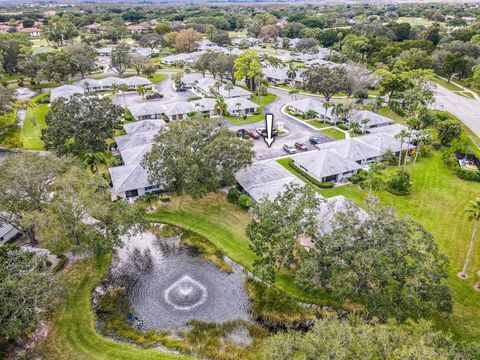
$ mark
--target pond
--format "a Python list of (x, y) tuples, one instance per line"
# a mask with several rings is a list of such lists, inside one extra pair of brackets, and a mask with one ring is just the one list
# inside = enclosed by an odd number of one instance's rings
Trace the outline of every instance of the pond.
[(245, 277), (241, 266), (229, 260), (225, 259), (232, 268), (232, 272), (228, 273), (221, 270), (212, 263), (203, 259), (198, 250), (180, 243), (180, 236), (168, 237), (158, 237), (149, 231), (128, 239), (113, 259), (108, 281), (116, 285), (124, 286), (133, 311), (145, 330), (175, 330), (187, 328), (190, 320), (194, 319), (206, 322), (223, 322), (236, 319), (251, 320), (249, 299), (243, 285)]

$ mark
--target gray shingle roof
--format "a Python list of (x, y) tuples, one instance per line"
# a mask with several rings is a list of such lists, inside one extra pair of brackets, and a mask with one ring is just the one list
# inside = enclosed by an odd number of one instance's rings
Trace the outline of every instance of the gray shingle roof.
[(369, 119), (369, 121), (366, 125), (367, 129), (373, 127), (374, 127), (391, 124), (392, 120), (391, 119), (378, 114), (368, 110), (362, 110), (353, 114), (348, 120), (349, 124), (350, 123), (354, 122), (361, 123), (361, 121), (365, 119)]
[(67, 100), (71, 98), (72, 96), (76, 94), (83, 95), (85, 91), (83, 87), (76, 85), (65, 85), (57, 87), (51, 89), (50, 98), (50, 102), (52, 102), (59, 98), (63, 98)]
[(378, 157), (384, 154), (378, 149), (361, 141), (356, 138), (350, 138), (352, 139), (347, 139), (329, 142), (317, 145), (315, 146), (321, 150), (333, 149), (344, 157), (354, 161), (359, 161)]
[(362, 141), (378, 149), (383, 153), (389, 150), (396, 152), (407, 149), (407, 145), (405, 142), (402, 149), (402, 143), (398, 140), (393, 137), (393, 136), (386, 133), (373, 133), (375, 134), (370, 134), (359, 137), (357, 139)]
[(391, 124), (393, 125), (388, 125), (374, 128), (368, 129), (368, 132), (373, 133), (386, 133), (392, 136), (396, 136), (398, 134), (403, 130), (408, 130), (408, 127), (404, 125), (400, 124)]
[(165, 125), (165, 121), (161, 120), (141, 120), (143, 121), (138, 121), (130, 123), (124, 124), (124, 128), (127, 134), (132, 134), (138, 132), (146, 132), (157, 131)]
[(148, 171), (139, 163), (133, 163), (133, 164), (109, 168), (110, 175), (112, 180), (113, 188), (116, 193), (120, 193), (128, 191), (133, 189), (137, 189), (142, 188), (153, 185), (149, 182), (148, 177)]
[(117, 145), (119, 150), (121, 151), (127, 148), (132, 148), (138, 146), (142, 146), (146, 144), (150, 144), (153, 140), (153, 139), (156, 134), (158, 132), (154, 130), (149, 132), (137, 132), (132, 134), (128, 134), (115, 137), (115, 141)]
[(295, 163), (309, 173), (318, 179), (321, 179), (325, 177), (351, 172), (362, 168), (358, 163), (342, 156), (333, 150), (322, 150), (318, 151), (313, 151), (302, 153), (292, 157)]

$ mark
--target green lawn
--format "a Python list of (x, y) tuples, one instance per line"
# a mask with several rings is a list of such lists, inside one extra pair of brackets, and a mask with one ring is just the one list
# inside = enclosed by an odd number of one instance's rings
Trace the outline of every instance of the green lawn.
[(150, 80), (153, 84), (156, 84), (162, 81), (168, 77), (168, 75), (163, 73), (156, 73), (149, 77), (145, 75), (141, 75), (141, 76), (146, 78)]
[(22, 142), (25, 149), (34, 150), (40, 150), (44, 149), (44, 143), (40, 140), (41, 130), (46, 127), (45, 116), (49, 109), (48, 104), (36, 104), (35, 100), (37, 97), (31, 100), (32, 107), (28, 109), (20, 134), (20, 138)]
[(345, 133), (337, 129), (331, 128), (328, 128), (320, 130), (320, 132), (336, 140), (340, 140), (345, 139)]
[(324, 124), (323, 120), (301, 120), (308, 124), (313, 126), (319, 129), (320, 129), (331, 126), (331, 124)]
[(434, 79), (436, 83), (452, 91), (462, 91), (463, 89), (451, 82), (449, 83), (445, 80), (437, 76), (435, 76), (435, 79)]
[(91, 297), (93, 290), (106, 272), (110, 263), (110, 258), (106, 256), (96, 260), (90, 259), (81, 261), (67, 271), (64, 275), (67, 286), (67, 297), (65, 303), (54, 316), (48, 337), (39, 347), (39, 353), (46, 359), (56, 359), (61, 360), (65, 359), (74, 360), (95, 359), (99, 360), (136, 359), (190, 359), (190, 357), (163, 353), (158, 350), (145, 350), (123, 343), (117, 342), (102, 336), (95, 330), (96, 320), (91, 304)]
[[(439, 328), (451, 330), (457, 338), (472, 340), (477, 339), (480, 335), (480, 329), (477, 322), (480, 317), (480, 294), (473, 289), (473, 284), (480, 281), (480, 277), (474, 274), (480, 268), (480, 244), (477, 240), (469, 270), (470, 279), (466, 281), (458, 279), (456, 273), (461, 270), (468, 248), (472, 227), (464, 210), (468, 203), (476, 197), (480, 196), (480, 183), (468, 182), (460, 179), (453, 175), (442, 163), (440, 153), (435, 153), (429, 158), (419, 160), (413, 175), (413, 194), (405, 197), (396, 196), (384, 191), (375, 194), (380, 200), (381, 204), (395, 207), (401, 215), (412, 217), (432, 233), (442, 251), (448, 255), (450, 262), (450, 274), (449, 285), (452, 291), (454, 302), (453, 314), (449, 318), (433, 317)], [(331, 197), (337, 195), (342, 195), (362, 205), (368, 193), (355, 185), (349, 185), (336, 188), (317, 190), (326, 197)], [(279, 162), (285, 166), (284, 162)]]

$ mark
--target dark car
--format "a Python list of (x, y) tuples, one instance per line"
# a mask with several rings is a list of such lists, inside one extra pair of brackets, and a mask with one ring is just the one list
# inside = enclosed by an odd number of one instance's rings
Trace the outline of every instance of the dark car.
[(307, 151), (308, 149), (308, 148), (305, 143), (298, 142), (297, 141), (294, 145), (297, 150), (302, 151)]
[(311, 137), (309, 140), (310, 143), (314, 145), (320, 144), (324, 142), (320, 139), (316, 137)]
[(175, 89), (177, 90), (175, 91), (180, 92), (185, 92), (188, 90), (186, 88), (180, 87)]
[[(256, 131), (258, 134), (264, 137), (268, 136), (267, 135), (267, 130), (264, 128), (257, 128)], [(276, 137), (277, 135), (278, 137), (278, 131), (274, 129), (272, 131), (272, 136)]]
[(245, 139), (249, 139), (250, 138), (249, 133), (246, 129), (239, 129), (237, 132), (237, 137)]

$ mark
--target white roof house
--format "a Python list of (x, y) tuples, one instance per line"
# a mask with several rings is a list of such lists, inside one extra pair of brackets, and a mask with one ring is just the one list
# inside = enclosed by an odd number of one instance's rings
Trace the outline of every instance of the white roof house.
[(152, 146), (151, 141), (150, 142), (143, 145), (141, 145), (130, 147), (124, 148), (121, 152), (121, 156), (125, 165), (128, 165), (136, 163), (140, 163), (145, 155), (146, 154), (150, 151)]
[(362, 168), (357, 162), (344, 157), (331, 148), (327, 150), (311, 151), (295, 155), (291, 157), (296, 165), (304, 171), (318, 180), (322, 182), (333, 181), (339, 181), (348, 178)]
[(205, 78), (202, 74), (198, 73), (187, 73), (189, 74), (184, 74), (182, 77), (182, 82), (184, 87), (189, 88), (190, 88), (194, 87), (196, 83), (197, 83)]
[[(252, 94), (251, 92), (245, 89), (238, 86), (234, 86), (232, 90), (225, 89), (225, 84), (224, 84), (218, 88), (218, 95), (224, 98), (234, 98), (239, 97), (250, 98)], [(203, 78), (194, 85), (194, 89), (198, 92), (203, 96), (208, 96), (217, 95), (212, 93), (212, 91), (217, 92), (217, 90), (215, 87), (216, 80), (209, 78)]]
[(127, 106), (128, 109), (132, 115), (136, 120), (161, 119), (165, 113), (165, 109), (164, 105), (162, 101), (145, 101), (139, 103), (131, 104)]
[(114, 194), (122, 198), (127, 199), (133, 197), (143, 196), (146, 192), (160, 189), (160, 186), (151, 183), (148, 178), (148, 170), (143, 167), (141, 163), (133, 163), (133, 164), (109, 168), (109, 172), (112, 180)]
[[(322, 120), (325, 114), (325, 110), (323, 102), (319, 100), (310, 98), (306, 98), (298, 100), (287, 103), (288, 108), (292, 111), (299, 114), (304, 114), (310, 110), (315, 111)], [(328, 119), (332, 119), (332, 108), (328, 108), (326, 114)]]
[(248, 167), (237, 172), (236, 177), (237, 182), (254, 200), (258, 202), (265, 198), (272, 200), (284, 190), (285, 185), (290, 184), (295, 184), (301, 186), (305, 185), (302, 181), (295, 176), (274, 160), (268, 160), (255, 163)]
[(324, 143), (315, 146), (320, 150), (326, 150), (330, 149), (334, 150), (342, 156), (346, 158), (356, 162), (360, 164), (364, 163), (378, 160), (383, 154), (379, 149), (372, 146), (362, 141), (357, 138), (350, 138), (341, 140)]
[(161, 120), (143, 120), (145, 121), (140, 121), (129, 123), (124, 124), (124, 128), (127, 134), (132, 134), (138, 132), (144, 132), (157, 131), (165, 125), (165, 121)]
[(123, 84), (127, 85), (129, 89), (135, 89), (138, 87), (143, 86), (147, 88), (151, 88), (153, 86), (151, 81), (149, 79), (139, 76), (134, 76), (130, 77), (123, 78), (113, 77), (109, 77), (101, 79), (87, 78), (79, 81), (74, 84), (82, 87), (88, 91), (101, 91), (110, 90), (114, 84), (119, 85)]
[(203, 51), (199, 51), (195, 52), (189, 53), (184, 53), (169, 55), (165, 57), (160, 59), (160, 61), (166, 64), (172, 64), (180, 62), (185, 63), (193, 63), (205, 52)]
[(20, 232), (10, 224), (0, 224), (0, 245), (5, 243), (9, 241), (18, 235)]
[(404, 130), (407, 131), (408, 127), (404, 125), (400, 124), (390, 124), (392, 125), (387, 125), (379, 127), (367, 129), (369, 133), (385, 133), (390, 135), (394, 137)]
[(392, 122), (392, 120), (377, 113), (367, 110), (362, 110), (355, 113), (345, 121), (350, 124), (354, 122), (361, 124), (362, 120), (367, 119), (369, 120), (366, 125), (366, 129), (369, 129), (384, 126), (390, 125)]
[(225, 102), (227, 106), (227, 111), (232, 114), (247, 114), (252, 113), (258, 109), (259, 105), (245, 98), (239, 97), (237, 98), (231, 98), (225, 99)]
[(83, 87), (76, 85), (65, 85), (57, 87), (51, 89), (50, 96), (50, 102), (52, 102), (60, 98), (62, 98), (66, 100), (70, 99), (73, 95), (82, 95), (85, 93), (85, 89)]
[(156, 130), (148, 132), (136, 132), (132, 134), (128, 134), (115, 137), (115, 141), (120, 152), (127, 148), (131, 148), (139, 146), (142, 146), (146, 144), (150, 144), (153, 140), (154, 136), (155, 136), (157, 132)]
[(395, 139), (395, 137), (386, 133), (373, 133), (375, 134), (370, 134), (359, 137), (357, 139), (378, 149), (383, 153), (389, 150), (396, 153), (402, 150), (406, 150), (407, 146), (406, 142), (402, 144), (399, 140)]

